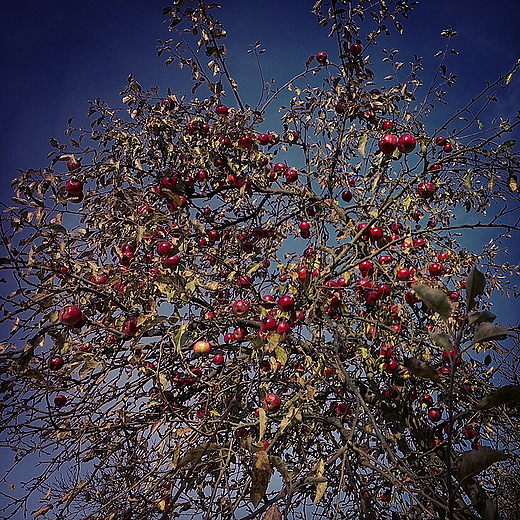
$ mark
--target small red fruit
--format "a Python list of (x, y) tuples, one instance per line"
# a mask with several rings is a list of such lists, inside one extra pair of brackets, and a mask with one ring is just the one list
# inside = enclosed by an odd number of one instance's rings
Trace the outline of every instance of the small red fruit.
[(398, 146), (398, 142), (397, 137), (391, 134), (385, 134), (379, 141), (379, 147), (380, 151), (387, 155), (391, 155)]
[(352, 200), (352, 193), (348, 190), (344, 191), (343, 191), (341, 196), (343, 201), (348, 203), (349, 202)]
[(54, 402), (55, 406), (60, 407), (64, 406), (67, 402), (67, 400), (66, 396), (62, 395), (57, 395), (56, 397), (55, 395)]
[(83, 187), (83, 183), (80, 181), (76, 179), (69, 179), (66, 183), (65, 188), (67, 191), (69, 196), (77, 196), (81, 194), (82, 194)]
[(74, 326), (80, 321), (82, 317), (82, 313), (80, 309), (76, 306), (72, 305), (69, 305), (62, 308), (59, 313), (59, 318), (60, 322), (66, 325), (70, 326)]
[(291, 295), (286, 295), (282, 297), (279, 299), (278, 304), (279, 309), (283, 312), (291, 312), (294, 308), (294, 299)]
[(56, 371), (62, 368), (64, 364), (64, 361), (62, 357), (58, 355), (51, 357), (48, 363), (49, 370)]
[(410, 134), (404, 134), (399, 138), (398, 143), (398, 149), (403, 153), (407, 154), (414, 150), (414, 149), (416, 145), (416, 139)]
[(229, 111), (228, 110), (227, 106), (223, 105), (219, 106), (218, 106), (215, 111), (217, 115), (223, 116), (227, 116)]
[(280, 408), (281, 404), (281, 400), (279, 396), (277, 394), (273, 393), (269, 393), (265, 396), (264, 401), (264, 407), (267, 413), (274, 412), (275, 412)]
[(136, 335), (138, 328), (138, 321), (136, 317), (129, 317), (125, 322), (123, 326), (123, 333), (127, 336), (132, 337)]
[(157, 250), (158, 254), (163, 257), (168, 257), (172, 248), (172, 244), (169, 242), (164, 242), (158, 243)]
[(316, 56), (316, 61), (317, 59), (318, 63), (323, 64), (327, 63), (327, 54), (324, 52), (319, 52)]
[(243, 300), (238, 300), (240, 301), (235, 301), (232, 305), (232, 310), (235, 315), (235, 316), (240, 317), (245, 316), (248, 312), (250, 308), (250, 306), (248, 302)]
[(442, 415), (441, 411), (437, 408), (430, 408), (428, 412), (428, 416), (431, 421), (434, 422), (439, 422), (441, 419)]
[(353, 56), (358, 56), (361, 54), (362, 48), (361, 44), (357, 43), (356, 43), (352, 45), (351, 44), (350, 51)]
[(418, 194), (420, 198), (424, 199), (428, 199), (432, 198), (435, 193), (436, 189), (435, 185), (429, 181), (425, 181), (420, 184), (418, 188)]

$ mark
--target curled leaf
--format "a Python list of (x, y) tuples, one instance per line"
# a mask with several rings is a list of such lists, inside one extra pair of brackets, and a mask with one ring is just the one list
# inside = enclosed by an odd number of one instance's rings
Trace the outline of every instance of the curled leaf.
[(477, 409), (484, 410), (492, 408), (500, 405), (506, 402), (511, 401), (520, 401), (520, 386), (512, 385), (507, 386), (503, 387), (481, 399), (477, 405)]
[(433, 381), (439, 381), (440, 377), (436, 369), (430, 365), (413, 357), (409, 358), (404, 358), (404, 366), (412, 373), (418, 377), (429, 379)]
[(250, 500), (256, 508), (264, 496), (271, 476), (271, 467), (270, 469), (268, 454), (264, 451), (258, 451), (254, 457), (254, 465), (252, 475), (252, 483), (251, 485)]
[(451, 312), (451, 306), (447, 295), (442, 290), (434, 288), (424, 284), (416, 284), (411, 287), (417, 295), (427, 306), (447, 319)]
[(480, 325), (475, 331), (473, 340), (474, 344), (482, 342), (498, 340), (502, 340), (506, 338), (508, 333), (507, 329), (499, 324), (494, 324), (486, 322)]
[(458, 469), (458, 477), (460, 481), (470, 476), (474, 476), (492, 465), (493, 463), (507, 459), (508, 455), (500, 451), (494, 450), (486, 446), (482, 446), (477, 449), (469, 451), (464, 453), (459, 460)]

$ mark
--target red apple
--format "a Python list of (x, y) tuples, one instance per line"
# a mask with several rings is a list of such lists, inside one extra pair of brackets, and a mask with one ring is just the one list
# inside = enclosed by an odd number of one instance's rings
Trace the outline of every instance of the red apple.
[(398, 141), (398, 149), (403, 153), (407, 154), (414, 150), (414, 149), (416, 145), (416, 139), (410, 134), (404, 134), (402, 135), (401, 135)]
[(82, 313), (80, 309), (76, 306), (72, 305), (69, 305), (62, 308), (59, 313), (59, 318), (60, 322), (66, 325), (70, 326), (74, 326), (80, 321), (82, 317)]
[(346, 191), (343, 191), (341, 196), (343, 201), (348, 203), (349, 202), (352, 200), (352, 193), (348, 190), (344, 190)]
[(279, 396), (277, 394), (273, 393), (269, 393), (265, 396), (264, 401), (264, 407), (267, 413), (274, 412), (275, 412), (280, 408), (281, 404), (281, 400)]
[(127, 336), (132, 337), (136, 335), (138, 328), (138, 319), (135, 317), (129, 317), (125, 322), (123, 326), (123, 333)]
[(353, 44), (352, 44), (350, 48), (350, 51), (353, 56), (358, 56), (361, 54), (362, 48), (361, 44), (357, 43)]
[(441, 411), (437, 408), (430, 408), (428, 412), (428, 416), (431, 421), (434, 422), (439, 422), (441, 419), (442, 415)]
[(80, 170), (81, 168), (81, 162), (77, 160), (73, 155), (67, 162), (67, 168), (69, 172), (75, 172)]
[(387, 155), (391, 155), (398, 146), (398, 142), (397, 137), (391, 134), (385, 134), (379, 141), (379, 147), (380, 151)]
[(397, 274), (397, 278), (402, 281), (406, 281), (409, 280), (410, 276), (410, 272), (408, 268), (402, 268), (398, 270)]
[(49, 369), (53, 371), (56, 371), (62, 368), (64, 364), (64, 361), (62, 357), (58, 355), (57, 355), (50, 358), (48, 364)]
[(170, 242), (164, 241), (165, 242), (160, 242), (157, 247), (157, 251), (160, 256), (165, 257), (169, 256), (170, 253), (172, 248), (172, 244)]
[(65, 405), (67, 402), (67, 397), (63, 395), (56, 395), (54, 399), (54, 403), (57, 407), (61, 407)]
[(279, 309), (283, 312), (291, 312), (294, 308), (294, 299), (293, 297), (289, 295), (285, 295), (279, 299), (278, 304)]
[(424, 199), (428, 199), (432, 198), (435, 193), (436, 189), (435, 185), (428, 181), (427, 181), (420, 183), (420, 184), (418, 188), (418, 194), (420, 198)]
[(223, 116), (227, 116), (229, 111), (228, 110), (227, 106), (223, 105), (221, 105), (217, 107), (215, 111), (217, 115)]
[(239, 301), (235, 301), (232, 305), (232, 310), (235, 315), (235, 316), (240, 317), (245, 316), (248, 312), (250, 308), (250, 306), (248, 302), (244, 300), (237, 300)]
[(318, 63), (323, 64), (327, 63), (327, 54), (324, 52), (319, 52), (316, 56)]
[(83, 183), (80, 181), (76, 179), (69, 179), (66, 183), (65, 188), (68, 193), (69, 196), (78, 196), (83, 193), (82, 192), (83, 188)]

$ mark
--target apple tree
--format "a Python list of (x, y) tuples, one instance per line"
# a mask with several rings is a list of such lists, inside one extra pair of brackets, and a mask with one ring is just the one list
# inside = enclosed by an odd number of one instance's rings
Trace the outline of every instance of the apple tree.
[[(90, 105), (91, 129), (74, 128), (70, 120), (63, 143), (52, 138), (48, 167), (20, 172), (14, 182), (13, 204), (2, 213), (2, 271), (12, 290), (2, 300), (2, 322), (11, 324), (0, 351), (2, 445), (14, 449), (14, 465), (3, 478), (6, 485), (17, 467), (25, 464), (28, 474), (22, 487), (3, 488), (2, 518), (20, 518), (23, 514), (59, 519), (134, 520), (176, 518), (479, 519), (516, 518), (520, 494), (518, 407), (520, 392), (517, 327), (498, 324), (491, 306), (493, 292), (516, 297), (514, 282), (518, 267), (504, 261), (504, 248), (519, 229), (517, 179), (520, 163), (513, 137), (519, 118), (488, 120), (486, 111), (501, 89), (507, 89), (518, 63), (434, 130), (428, 121), (456, 78), (445, 65), (455, 33), (449, 29), (442, 34), (446, 44), (430, 87), (423, 85), (421, 58), (405, 66), (394, 51), (384, 52), (385, 88), (374, 73), (370, 53), (389, 30), (401, 32), (414, 4), (407, 2), (317, 0), (313, 13), (339, 45), (335, 57), (317, 49), (298, 74), (278, 88), (267, 82), (256, 107), (232, 77), (223, 42), (227, 35), (212, 3), (177, 0), (164, 13), (174, 37), (159, 44), (159, 54), (191, 73), (194, 89), (188, 94), (145, 89), (130, 75), (118, 109), (97, 100)], [(476, 249), (470, 239), (484, 230), (496, 238)], [(276, 122), (271, 114), (287, 98)], [(259, 45), (250, 50), (262, 63)]]

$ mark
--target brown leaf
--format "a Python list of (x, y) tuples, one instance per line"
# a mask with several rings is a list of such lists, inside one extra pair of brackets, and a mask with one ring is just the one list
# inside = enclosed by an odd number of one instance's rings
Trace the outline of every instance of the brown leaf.
[(39, 517), (40, 516), (45, 516), (47, 512), (54, 508), (52, 504), (49, 504), (49, 505), (41, 507), (39, 510), (33, 512), (33, 519), (35, 519)]
[(264, 451), (258, 451), (254, 457), (254, 464), (252, 476), (252, 481), (250, 499), (254, 506), (256, 508), (264, 496), (271, 476), (271, 470), (267, 453)]
[(276, 505), (272, 505), (268, 510), (264, 516), (262, 520), (282, 520), (282, 516), (281, 513)]

